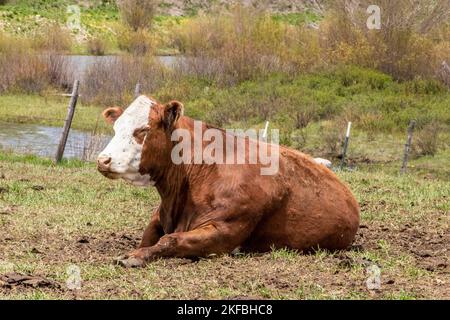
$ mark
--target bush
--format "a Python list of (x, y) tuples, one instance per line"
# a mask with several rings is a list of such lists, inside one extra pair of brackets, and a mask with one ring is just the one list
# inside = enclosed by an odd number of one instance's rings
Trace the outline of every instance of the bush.
[(71, 50), (72, 44), (72, 37), (69, 31), (65, 29), (61, 28), (59, 24), (55, 23), (39, 30), (38, 30), (33, 43), (33, 48), (40, 50), (55, 52), (67, 52)]
[(159, 1), (153, 0), (118, 0), (117, 3), (123, 23), (135, 32), (139, 30), (148, 29), (151, 25), (159, 3)]
[(64, 86), (66, 82), (67, 68), (65, 61), (60, 55), (51, 52), (38, 54), (32, 50), (28, 41), (21, 39), (13, 39), (0, 34), (0, 92), (11, 91), (15, 91), (29, 93), (38, 93), (50, 86)]
[(356, 6), (345, 0), (335, 1), (334, 9), (323, 22), (321, 28), (324, 40), (322, 44), (326, 59), (332, 63), (354, 64), (365, 67), (376, 68), (391, 75), (396, 79), (401, 80), (413, 79), (419, 76), (426, 78), (435, 76), (440, 63), (439, 59), (449, 53), (446, 48), (449, 41), (448, 35), (435, 36), (436, 31), (443, 23), (450, 12), (450, 3), (446, 1), (437, 1), (425, 6), (405, 0), (392, 1), (388, 0), (381, 0), (377, 3), (382, 9), (382, 25), (380, 30), (369, 30), (366, 26), (366, 20), (368, 16), (365, 11), (372, 2), (368, 0), (358, 1)]
[(437, 153), (440, 145), (440, 134), (443, 129), (442, 124), (436, 121), (432, 121), (432, 122), (426, 125), (419, 131), (417, 133), (413, 139), (413, 144), (412, 148), (415, 156), (424, 156), (428, 155), (433, 156)]
[(87, 50), (89, 54), (97, 56), (102, 56), (105, 54), (106, 48), (106, 42), (102, 39), (97, 37), (95, 38), (90, 38), (87, 42)]
[(329, 121), (322, 124), (320, 130), (322, 134), (321, 135), (323, 143), (323, 147), (325, 155), (333, 157), (338, 157), (341, 152), (341, 147), (344, 141), (343, 127), (340, 125), (342, 121)]
[(119, 49), (126, 51), (134, 55), (138, 55), (142, 56), (150, 53), (153, 47), (153, 42), (151, 37), (149, 33), (145, 30), (132, 31), (127, 29), (123, 29), (118, 32), (118, 38), (117, 38)]
[(180, 72), (224, 85), (232, 85), (245, 81), (267, 76), (275, 72), (282, 72), (288, 74), (293, 74), (313, 68), (319, 60), (318, 47), (318, 40), (313, 33), (306, 32), (301, 26), (291, 26), (275, 20), (269, 14), (240, 5), (232, 7), (229, 12), (219, 12), (208, 15), (201, 15), (197, 18), (184, 21), (172, 31), (173, 37), (172, 41), (177, 47), (179, 51), (189, 57), (180, 68)]
[(60, 58), (49, 54), (39, 55), (21, 53), (12, 55), (0, 55), (0, 91), (15, 91), (27, 93), (38, 93), (50, 86), (61, 86), (65, 84), (64, 82), (66, 73), (65, 65)]
[(164, 67), (160, 64), (154, 61), (152, 57), (147, 56), (143, 57), (128, 57), (117, 57), (112, 61), (96, 63), (89, 67), (86, 73), (85, 81), (80, 89), (83, 103), (94, 103), (102, 105), (123, 105), (127, 104), (132, 100), (135, 87), (137, 83), (141, 84), (142, 91), (153, 93), (162, 86), (168, 74)]

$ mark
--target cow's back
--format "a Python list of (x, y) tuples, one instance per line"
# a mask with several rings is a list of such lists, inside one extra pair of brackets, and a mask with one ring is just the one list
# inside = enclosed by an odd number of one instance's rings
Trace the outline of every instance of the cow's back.
[(348, 247), (353, 240), (359, 225), (359, 207), (354, 197), (348, 188), (338, 178), (332, 171), (325, 167), (316, 163), (312, 158), (300, 152), (280, 146), (280, 163), (279, 174), (281, 178), (277, 184), (277, 188), (281, 188), (288, 191), (279, 209), (266, 215), (259, 223), (250, 237), (243, 247), (248, 250), (267, 251), (273, 245), (277, 247), (288, 247), (300, 250), (306, 250), (317, 247), (325, 249), (342, 249)]

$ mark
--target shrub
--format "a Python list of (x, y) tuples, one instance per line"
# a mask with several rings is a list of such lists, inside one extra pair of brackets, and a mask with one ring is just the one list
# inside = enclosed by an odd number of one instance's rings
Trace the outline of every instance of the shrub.
[(341, 85), (345, 87), (349, 87), (357, 85), (362, 85), (362, 90), (381, 90), (386, 88), (392, 81), (391, 77), (383, 73), (369, 69), (353, 66), (348, 66), (344, 67), (340, 66), (331, 74), (334, 76), (340, 81)]
[(320, 130), (322, 133), (321, 135), (323, 143), (323, 147), (325, 155), (333, 157), (338, 157), (341, 151), (341, 147), (343, 143), (344, 139), (343, 129), (340, 121), (328, 121), (320, 125), (322, 126)]
[(406, 92), (414, 94), (438, 94), (443, 93), (447, 90), (446, 89), (441, 83), (436, 80), (426, 80), (418, 78), (415, 79), (407, 82), (406, 81), (405, 86)]
[(143, 91), (152, 93), (162, 86), (167, 76), (167, 72), (162, 65), (154, 61), (152, 57), (147, 56), (143, 57), (129, 57), (125, 56), (115, 58), (114, 61), (100, 62), (94, 64), (88, 68), (84, 82), (81, 88), (81, 99), (87, 103), (94, 103), (102, 105), (111, 105), (115, 104), (122, 105), (129, 103), (133, 99), (133, 95), (136, 84), (140, 83)]
[(149, 53), (153, 47), (153, 42), (151, 37), (149, 33), (145, 30), (141, 30), (133, 31), (127, 29), (123, 29), (118, 32), (118, 37), (117, 39), (119, 48), (130, 53), (134, 55), (138, 55), (142, 56)]
[(69, 31), (61, 27), (57, 22), (53, 24), (45, 27), (38, 30), (34, 40), (33, 45), (35, 49), (56, 52), (66, 52), (71, 50), (72, 44), (72, 37)]
[(233, 85), (240, 82), (267, 76), (272, 73), (277, 72), (292, 74), (310, 69), (318, 63), (318, 39), (311, 33), (306, 32), (301, 26), (291, 26), (275, 20), (269, 14), (237, 4), (231, 8), (229, 12), (219, 12), (208, 15), (201, 15), (197, 18), (184, 21), (172, 31), (173, 37), (173, 43), (177, 46), (178, 50), (188, 56), (180, 70), (184, 73), (203, 78), (211, 82), (216, 82), (223, 85)]
[(86, 44), (87, 46), (87, 50), (89, 54), (97, 56), (102, 56), (105, 54), (106, 48), (106, 43), (103, 39), (96, 37), (89, 39)]
[(11, 91), (16, 91), (28, 93), (38, 93), (50, 86), (61, 86), (65, 85), (67, 73), (66, 63), (62, 56), (52, 52), (37, 54), (31, 49), (28, 41), (21, 39), (13, 39), (0, 34), (0, 92)]
[(442, 124), (436, 121), (432, 121), (426, 125), (419, 131), (417, 133), (413, 139), (413, 147), (412, 147), (414, 155), (419, 156), (424, 156), (428, 155), (433, 156), (437, 153), (440, 145), (440, 141), (439, 137), (443, 129)]
[(117, 3), (123, 23), (135, 32), (139, 30), (147, 29), (151, 26), (154, 15), (158, 6), (159, 1), (153, 0), (118, 0)]
[(418, 4), (405, 0), (392, 1), (388, 0), (381, 0), (377, 3), (382, 9), (381, 30), (369, 30), (366, 26), (366, 20), (368, 16), (365, 11), (372, 2), (368, 0), (364, 0), (352, 2), (345, 0), (334, 1), (334, 10), (326, 17), (321, 26), (323, 38), (322, 45), (327, 60), (333, 63), (355, 64), (366, 67), (378, 69), (391, 75), (396, 79), (402, 80), (413, 79), (418, 76), (425, 78), (435, 76), (442, 56), (449, 52), (445, 50), (449, 42), (448, 36), (435, 36), (436, 31), (443, 23), (450, 12), (450, 1), (437, 1), (426, 5)]

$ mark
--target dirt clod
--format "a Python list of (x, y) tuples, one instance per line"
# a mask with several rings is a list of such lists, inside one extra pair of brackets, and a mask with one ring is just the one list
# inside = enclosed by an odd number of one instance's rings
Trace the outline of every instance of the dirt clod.
[(39, 276), (26, 275), (18, 273), (12, 272), (0, 276), (0, 287), (10, 288), (18, 286), (32, 287), (35, 288), (42, 287), (59, 288), (60, 286), (58, 283), (50, 279)]
[(79, 243), (86, 244), (90, 242), (88, 238), (87, 237), (84, 237), (80, 238), (77, 242)]

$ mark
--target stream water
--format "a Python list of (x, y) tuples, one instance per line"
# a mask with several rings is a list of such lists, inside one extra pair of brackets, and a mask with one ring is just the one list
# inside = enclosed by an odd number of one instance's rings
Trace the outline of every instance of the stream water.
[[(4, 122), (0, 120), (0, 149), (11, 150), (15, 152), (39, 155), (40, 156), (54, 158), (62, 131), (62, 127), (54, 127), (30, 124), (24, 124)], [(85, 160), (94, 160), (100, 151), (102, 151), (112, 137), (100, 136), (72, 129), (69, 134), (64, 155), (65, 158), (75, 158)], [(105, 63), (113, 63), (117, 56), (93, 56), (67, 55), (65, 57), (68, 67), (68, 71), (72, 78), (77, 79), (83, 79), (86, 70), (93, 64), (98, 62)], [(158, 58), (165, 66), (171, 67), (183, 57), (167, 56), (159, 56)]]
[[(0, 122), (0, 149), (11, 150), (21, 153), (34, 154), (45, 157), (54, 158), (62, 132), (62, 128), (30, 124), (18, 124), (14, 123)], [(107, 136), (98, 136), (72, 129), (69, 134), (64, 155), (65, 158), (75, 158), (85, 160), (93, 160), (99, 152), (103, 150), (111, 138)]]

